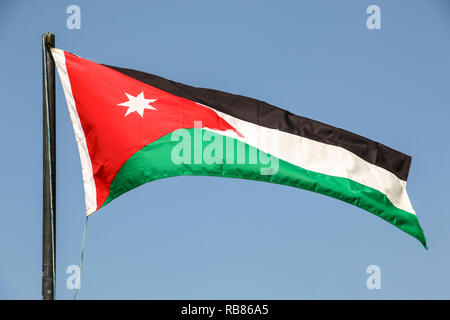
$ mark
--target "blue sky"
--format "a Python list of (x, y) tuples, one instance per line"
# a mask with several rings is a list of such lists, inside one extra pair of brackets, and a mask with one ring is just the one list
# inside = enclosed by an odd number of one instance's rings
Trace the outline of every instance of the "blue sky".
[[(450, 223), (448, 199), (450, 188), (450, 136), (448, 132), (450, 116), (450, 3), (444, 0), (350, 1), (309, 1), (105, 1), (2, 1), (0, 5), (0, 81), (2, 109), (0, 142), (4, 148), (0, 163), (2, 169), (0, 241), (0, 299), (39, 299), (41, 295), (42, 168), (42, 123), (41, 34), (48, 31), (56, 34), (56, 46), (97, 62), (140, 70), (196, 86), (213, 88), (256, 98), (299, 114), (355, 132), (411, 155), (413, 160), (408, 182), (408, 192), (428, 240), (429, 250), (425, 250), (418, 241), (373, 215), (343, 202), (303, 190), (253, 181), (206, 177), (178, 177), (149, 183), (117, 199), (90, 218), (79, 299), (385, 299), (450, 298)], [(79, 157), (61, 85), (57, 79), (57, 299), (70, 299), (74, 292), (66, 288), (66, 267), (79, 263), (85, 208)], [(81, 7), (81, 30), (68, 30), (66, 9), (71, 3)], [(381, 7), (381, 30), (368, 30), (366, 8), (374, 3)], [(368, 290), (366, 268), (373, 263), (381, 268), (381, 290)]]

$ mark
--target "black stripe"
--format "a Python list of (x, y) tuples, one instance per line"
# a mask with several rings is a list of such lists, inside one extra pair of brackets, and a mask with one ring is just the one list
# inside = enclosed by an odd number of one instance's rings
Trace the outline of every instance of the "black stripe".
[(320, 142), (341, 147), (355, 154), (365, 160), (389, 171), (406, 181), (411, 163), (411, 157), (379, 143), (348, 131), (313, 120), (293, 114), (287, 111), (258, 100), (211, 89), (193, 87), (154, 75), (135, 70), (110, 66), (106, 66), (126, 75), (152, 86), (170, 93), (208, 106), (237, 118), (270, 128), (305, 137)]

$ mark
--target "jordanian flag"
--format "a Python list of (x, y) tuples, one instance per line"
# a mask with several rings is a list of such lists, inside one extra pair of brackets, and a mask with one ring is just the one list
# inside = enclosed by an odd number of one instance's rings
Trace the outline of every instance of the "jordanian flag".
[(81, 159), (87, 215), (93, 213), (124, 193), (145, 183), (159, 179), (183, 175), (215, 176), (258, 180), (300, 188), (319, 193), (350, 203), (376, 215), (416, 238), (426, 247), (426, 240), (406, 191), (406, 183), (411, 162), (411, 157), (356, 134), (313, 120), (296, 115), (258, 100), (215, 90), (193, 87), (139, 71), (98, 64), (58, 49), (52, 50), (64, 91), (75, 133)]

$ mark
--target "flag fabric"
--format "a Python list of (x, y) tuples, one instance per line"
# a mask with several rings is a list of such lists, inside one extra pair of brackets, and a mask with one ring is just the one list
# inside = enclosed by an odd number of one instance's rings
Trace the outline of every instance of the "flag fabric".
[(99, 64), (56, 48), (52, 52), (65, 94), (81, 159), (87, 215), (92, 214), (122, 194), (147, 182), (169, 177), (185, 175), (216, 176), (257, 180), (305, 189), (335, 198), (357, 206), (376, 215), (416, 238), (426, 247), (426, 240), (406, 191), (406, 183), (411, 163), (411, 157), (381, 144), (348, 131), (297, 115), (258, 100), (215, 90), (193, 87), (139, 71)]

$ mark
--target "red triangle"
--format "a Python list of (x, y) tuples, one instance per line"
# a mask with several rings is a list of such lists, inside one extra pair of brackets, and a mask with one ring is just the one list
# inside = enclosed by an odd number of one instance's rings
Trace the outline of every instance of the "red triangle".
[[(92, 166), (97, 195), (97, 209), (101, 207), (109, 193), (109, 188), (115, 176), (126, 161), (135, 153), (145, 146), (178, 129), (185, 128), (194, 128), (194, 121), (201, 121), (203, 127), (222, 131), (231, 130), (240, 135), (237, 131), (214, 111), (190, 100), (178, 97), (139, 81), (107, 67), (65, 52), (66, 66), (76, 107), (85, 136)], [(158, 110), (144, 110), (143, 117), (136, 112), (131, 113), (125, 117), (127, 107), (117, 105), (128, 100), (126, 93), (135, 97), (143, 91), (145, 99), (158, 99), (150, 104)]]

